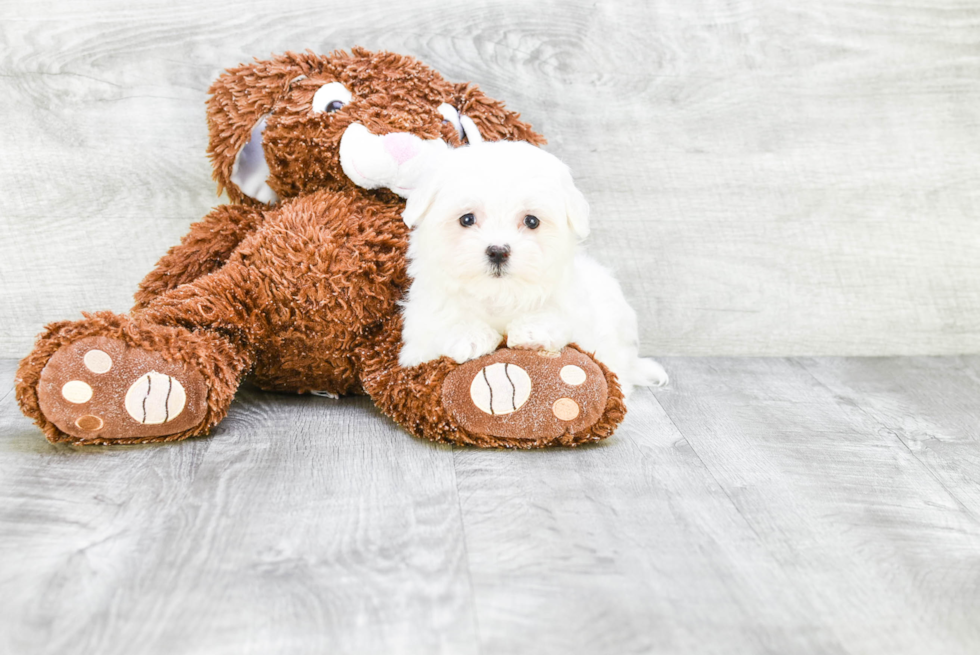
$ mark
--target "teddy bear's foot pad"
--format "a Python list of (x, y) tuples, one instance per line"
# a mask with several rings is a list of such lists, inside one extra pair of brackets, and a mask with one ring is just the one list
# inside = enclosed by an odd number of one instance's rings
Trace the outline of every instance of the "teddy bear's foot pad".
[(550, 440), (565, 434), (578, 434), (588, 429), (601, 418), (607, 402), (608, 386), (603, 372), (593, 360), (579, 350), (567, 347), (558, 353), (504, 348), (486, 356), (464, 363), (447, 376), (443, 389), (443, 404), (464, 429), (472, 433), (502, 438), (533, 441)]
[(82, 442), (88, 441), (101, 442), (123, 439), (132, 440), (157, 438), (182, 432), (200, 424), (206, 413), (207, 387), (201, 374), (178, 363), (168, 361), (159, 354), (131, 346), (121, 340), (105, 337), (88, 337), (63, 347), (54, 354), (42, 371), (38, 391), (38, 400), (43, 414), (62, 431)]

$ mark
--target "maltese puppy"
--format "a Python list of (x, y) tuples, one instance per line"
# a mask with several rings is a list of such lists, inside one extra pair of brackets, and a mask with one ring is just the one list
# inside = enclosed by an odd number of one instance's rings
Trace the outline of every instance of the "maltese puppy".
[(638, 357), (637, 318), (611, 273), (581, 251), (578, 245), (589, 233), (588, 204), (574, 184), (568, 167), (555, 157), (528, 143), (497, 141), (449, 150), (439, 157), (410, 194), (402, 217), (412, 230), (408, 252), (411, 286), (403, 306), (404, 324), (400, 364), (407, 368), (445, 355), (461, 363), (493, 352), (505, 337), (508, 347), (557, 351), (571, 342), (592, 353), (616, 374), (626, 395), (634, 386), (663, 385), (669, 380), (663, 367), (655, 361)]

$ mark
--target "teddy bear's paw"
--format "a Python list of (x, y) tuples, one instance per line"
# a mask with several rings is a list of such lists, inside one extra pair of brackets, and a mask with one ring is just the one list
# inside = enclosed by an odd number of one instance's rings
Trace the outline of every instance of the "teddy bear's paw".
[(537, 445), (547, 445), (569, 435), (582, 435), (602, 418), (606, 406), (609, 390), (603, 371), (589, 356), (574, 348), (566, 347), (558, 352), (503, 349), (460, 366), (447, 376), (443, 389), (443, 404), (462, 428), (472, 434), (500, 438), (503, 445), (513, 445), (512, 440)]
[(171, 362), (158, 353), (133, 347), (121, 340), (105, 337), (88, 337), (60, 348), (50, 359), (41, 374), (38, 389), (38, 401), (44, 416), (62, 431), (82, 443), (86, 442), (103, 443), (115, 440), (152, 440), (186, 431), (204, 421), (207, 407), (207, 387), (201, 374), (178, 362)]

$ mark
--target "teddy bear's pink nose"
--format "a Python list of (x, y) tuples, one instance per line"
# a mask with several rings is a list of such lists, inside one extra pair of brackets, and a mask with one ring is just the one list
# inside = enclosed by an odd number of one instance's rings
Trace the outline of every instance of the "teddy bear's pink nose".
[(393, 133), (383, 136), (383, 142), (384, 148), (396, 161), (400, 165), (414, 157), (420, 152), (422, 143), (420, 139), (413, 135), (405, 133)]

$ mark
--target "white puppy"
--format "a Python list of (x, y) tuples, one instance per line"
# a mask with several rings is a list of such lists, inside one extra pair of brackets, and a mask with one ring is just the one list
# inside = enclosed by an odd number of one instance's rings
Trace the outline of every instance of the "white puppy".
[(411, 287), (403, 307), (404, 325), (400, 365), (409, 367), (444, 356), (462, 362), (494, 352), (506, 334), (508, 347), (558, 350), (570, 343), (576, 343), (616, 373), (626, 395), (636, 385), (664, 385), (669, 378), (657, 361), (639, 358), (637, 320), (613, 275), (577, 247), (589, 232), (587, 201), (575, 187), (568, 167), (550, 154), (527, 143), (499, 141), (450, 150), (439, 157), (410, 194), (402, 217), (412, 230), (408, 252)]

